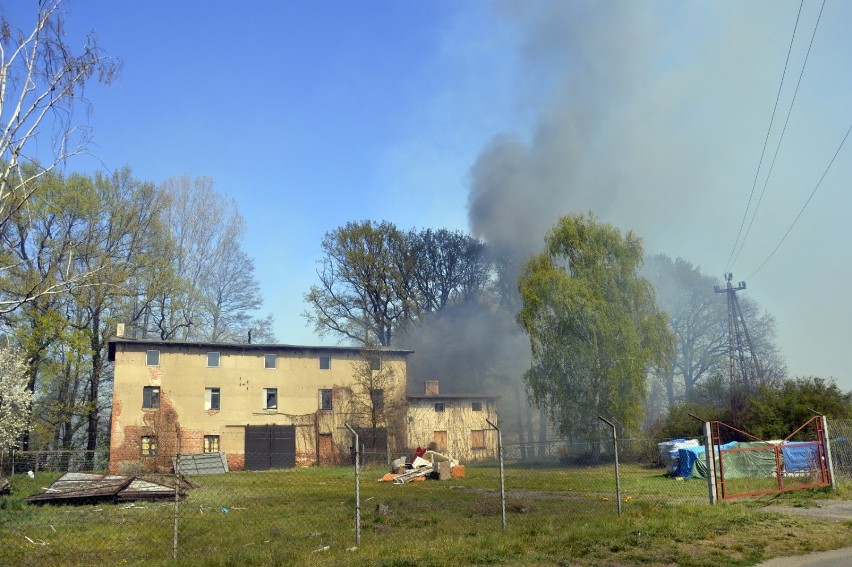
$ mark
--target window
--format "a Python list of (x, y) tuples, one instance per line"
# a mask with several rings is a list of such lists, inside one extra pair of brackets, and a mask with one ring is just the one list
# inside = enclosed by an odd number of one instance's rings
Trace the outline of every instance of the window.
[(205, 388), (205, 410), (220, 410), (220, 388), (216, 387), (209, 388)]
[(332, 389), (319, 389), (319, 409), (324, 410), (332, 410)]
[(160, 360), (160, 350), (146, 350), (146, 366), (159, 366)]
[(220, 352), (207, 352), (207, 368), (218, 368), (220, 365)]
[(143, 389), (143, 409), (158, 409), (160, 404), (160, 388), (157, 386), (145, 386)]
[(436, 412), (444, 412), (445, 410), (445, 404), (442, 402), (438, 402), (434, 404), (434, 408)]
[(371, 370), (378, 371), (382, 370), (382, 358), (378, 355), (374, 355), (370, 357)]
[(277, 366), (277, 354), (264, 354), (264, 369), (275, 369)]
[(320, 370), (330, 370), (331, 359), (330, 355), (320, 355), (319, 360), (319, 366)]
[(472, 411), (478, 412), (482, 411), (482, 403), (480, 402), (472, 402), (471, 407)]
[(152, 436), (141, 436), (141, 457), (146, 458), (152, 458), (156, 456), (157, 446), (157, 441), (156, 437)]
[(384, 393), (382, 389), (372, 389), (370, 393), (371, 397), (371, 402), (373, 409), (378, 411), (384, 409)]
[(485, 440), (485, 430), (471, 430), (471, 449), (486, 449)]
[(205, 435), (203, 439), (203, 453), (215, 453), (219, 452), (219, 439), (220, 439), (218, 435)]
[(277, 388), (264, 388), (264, 409), (277, 409)]

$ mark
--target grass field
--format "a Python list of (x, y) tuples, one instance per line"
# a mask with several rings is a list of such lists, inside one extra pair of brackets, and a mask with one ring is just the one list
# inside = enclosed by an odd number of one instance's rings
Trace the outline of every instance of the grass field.
[[(662, 476), (662, 470), (635, 466), (622, 466), (623, 515), (618, 517), (611, 467), (575, 468), (507, 466), (507, 531), (502, 532), (498, 468), (494, 466), (467, 466), (467, 478), (396, 485), (376, 482), (384, 469), (362, 470), (361, 494), (362, 516), (361, 544), (355, 549), (355, 521), (354, 472), (348, 468), (313, 468), (266, 472), (245, 472), (192, 478), (196, 486), (179, 506), (178, 561), (172, 561), (174, 503), (138, 503), (134, 505), (30, 506), (22, 500), (46, 487), (58, 474), (41, 474), (33, 480), (24, 475), (12, 477), (13, 496), (0, 498), (0, 565), (259, 565), (451, 566), (472, 565), (752, 565), (767, 558), (852, 545), (852, 522), (828, 522), (767, 512), (760, 508), (769, 498), (708, 506), (704, 481), (678, 481)], [(772, 498), (800, 507), (817, 498), (844, 497), (849, 492), (845, 487), (834, 493), (823, 490), (792, 493)]]

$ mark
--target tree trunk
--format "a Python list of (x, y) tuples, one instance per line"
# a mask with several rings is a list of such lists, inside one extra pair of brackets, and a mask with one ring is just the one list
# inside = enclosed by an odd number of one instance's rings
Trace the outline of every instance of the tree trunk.
[(516, 423), (519, 442), (521, 460), (526, 462), (527, 456), (526, 446), (524, 442), (523, 427), (523, 416), (520, 391), (519, 385), (516, 382), (515, 387), (515, 393), (517, 405), (516, 419)]
[(92, 456), (97, 447), (97, 438), (99, 419), (98, 397), (102, 370), (102, 345), (100, 323), (100, 314), (99, 310), (95, 310), (92, 317), (91, 328), (92, 369), (89, 386), (88, 400), (88, 410), (87, 437), (86, 450), (93, 453), (87, 453), (87, 460)]
[(545, 405), (542, 405), (540, 409), (539, 422), (539, 439), (538, 458), (543, 459), (546, 457), (547, 447), (546, 448), (547, 440), (547, 433), (548, 419)]

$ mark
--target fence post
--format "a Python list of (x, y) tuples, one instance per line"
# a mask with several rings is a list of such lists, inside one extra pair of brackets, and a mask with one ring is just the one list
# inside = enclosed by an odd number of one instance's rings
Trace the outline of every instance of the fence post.
[(689, 412), (687, 415), (701, 422), (703, 427), (703, 433), (705, 437), (705, 462), (708, 485), (708, 496), (710, 505), (714, 505), (717, 501), (715, 468), (715, 457), (712, 440), (712, 430), (711, 423)]
[(356, 545), (360, 546), (360, 485), (359, 470), (360, 466), (359, 453), (359, 437), (356, 431), (351, 427), (349, 423), (345, 423), (345, 425), (355, 437), (355, 441), (354, 445), (355, 449), (355, 486), (356, 508), (355, 522), (356, 536)]
[(716, 493), (715, 462), (711, 426), (710, 422), (703, 422), (705, 441), (705, 459), (707, 475), (709, 504), (714, 505), (718, 499)]
[(181, 456), (178, 454), (175, 459), (175, 479), (174, 503), (173, 522), (173, 560), (177, 560), (178, 550), (178, 525), (179, 505), (180, 469), (180, 464)]
[(502, 530), (506, 531), (506, 518), (505, 495), (504, 467), (503, 458), (502, 437), (500, 429), (486, 417), (486, 422), (497, 431), (498, 447), (498, 455), (500, 475), (501, 510)]
[(616, 485), (616, 492), (618, 515), (622, 515), (622, 508), (620, 486), (620, 479), (618, 455), (617, 440), (617, 433), (615, 424), (601, 416), (597, 416), (600, 420), (608, 424), (612, 430), (612, 436), (614, 448), (615, 467)]
[(832, 490), (836, 490), (836, 483), (832, 458), (828, 427), (825, 415), (821, 415), (822, 426), (825, 445), (825, 457), (827, 461), (830, 479), (830, 483)]

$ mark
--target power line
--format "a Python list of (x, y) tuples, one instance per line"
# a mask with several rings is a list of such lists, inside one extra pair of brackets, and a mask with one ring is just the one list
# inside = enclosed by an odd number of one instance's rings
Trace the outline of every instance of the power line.
[(789, 121), (808, 60), (821, 17), (825, 4), (825, 0), (822, 4), (802, 66), (799, 76), (788, 111), (768, 173), (758, 201), (753, 211), (749, 225), (743, 238), (739, 249), (734, 257), (734, 263), (742, 251), (744, 245), (755, 219), (770, 179)]
[(852, 131), (852, 126), (850, 126), (835, 153), (828, 164), (818, 182), (799, 212), (777, 245), (769, 255), (747, 279), (753, 278), (774, 255), (789, 235), (823, 181), (847, 139)]
[(798, 12), (788, 50), (782, 75), (766, 135), (749, 197), (744, 215), (727, 263), (725, 269), (726, 273), (733, 261), (734, 255), (740, 240), (745, 222), (749, 212), (753, 196), (759, 176), (760, 171), (777, 109), (789, 62), (792, 49), (801, 15), (804, 0), (802, 0)]

